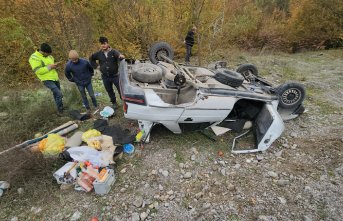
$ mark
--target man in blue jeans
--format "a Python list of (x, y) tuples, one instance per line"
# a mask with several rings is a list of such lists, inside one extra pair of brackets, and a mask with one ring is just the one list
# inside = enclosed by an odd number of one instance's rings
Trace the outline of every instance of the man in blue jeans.
[(94, 75), (94, 71), (92, 67), (88, 61), (79, 57), (77, 51), (73, 50), (72, 49), (69, 53), (69, 59), (70, 59), (66, 65), (65, 70), (65, 75), (69, 81), (74, 82), (77, 86), (81, 94), (82, 99), (83, 103), (87, 110), (87, 112), (90, 112), (90, 106), (87, 98), (86, 91), (87, 90), (89, 95), (91, 98), (94, 107), (96, 108), (98, 107), (96, 99), (94, 93), (91, 80), (92, 80), (92, 76)]
[(63, 97), (60, 86), (59, 78), (56, 69), (61, 62), (55, 62), (54, 58), (51, 54), (52, 50), (50, 45), (46, 43), (42, 43), (39, 50), (38, 50), (31, 55), (29, 59), (29, 62), (33, 71), (42, 83), (48, 88), (52, 91), (59, 115), (63, 113), (63, 103), (62, 99)]
[(99, 37), (99, 41), (101, 45), (101, 50), (91, 55), (89, 59), (91, 64), (94, 69), (98, 67), (98, 63), (99, 63), (101, 74), (102, 72), (102, 78), (104, 86), (110, 98), (110, 100), (113, 105), (114, 110), (116, 111), (118, 107), (117, 108), (116, 96), (114, 92), (113, 85), (115, 85), (117, 89), (120, 97), (119, 75), (118, 70), (118, 64), (120, 59), (124, 59), (124, 55), (123, 55), (118, 51), (110, 47), (108, 43), (108, 39), (105, 37)]

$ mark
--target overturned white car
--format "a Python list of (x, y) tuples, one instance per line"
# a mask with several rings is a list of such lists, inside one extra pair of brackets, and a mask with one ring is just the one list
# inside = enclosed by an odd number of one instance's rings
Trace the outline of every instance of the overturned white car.
[(266, 150), (282, 133), (284, 129), (283, 120), (294, 118), (305, 111), (302, 105), (305, 95), (305, 89), (300, 83), (291, 82), (275, 87), (259, 76), (256, 67), (251, 64), (243, 64), (235, 71), (226, 69), (224, 64), (220, 62), (210, 68), (201, 67), (178, 64), (173, 61), (173, 52), (170, 46), (164, 42), (158, 42), (150, 48), (149, 57), (152, 63), (144, 63), (137, 61), (121, 61), (119, 71), (124, 114), (126, 118), (138, 120), (139, 125), (145, 132), (145, 139), (149, 140), (150, 130), (156, 123), (162, 124), (174, 133), (180, 133), (184, 131), (201, 130), (211, 126), (220, 126), (240, 131), (250, 122), (256, 141), (255, 149), (236, 151), (237, 152), (253, 152)]

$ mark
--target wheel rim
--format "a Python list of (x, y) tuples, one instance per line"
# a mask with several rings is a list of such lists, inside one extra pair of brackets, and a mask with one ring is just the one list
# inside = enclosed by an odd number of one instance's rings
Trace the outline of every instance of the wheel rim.
[(157, 51), (155, 55), (156, 60), (160, 61), (163, 60), (165, 60), (160, 56), (164, 56), (163, 55), (167, 57), (168, 57), (168, 51), (164, 49), (160, 49), (162, 50)]
[(298, 102), (301, 97), (301, 91), (299, 89), (295, 88), (291, 88), (289, 89), (288, 89), (284, 92), (283, 92), (281, 96), (281, 100), (284, 104), (289, 105), (291, 105), (297, 102)]
[(248, 77), (253, 75), (252, 72), (253, 71), (247, 70), (242, 73), (242, 74), (244, 78), (248, 78)]

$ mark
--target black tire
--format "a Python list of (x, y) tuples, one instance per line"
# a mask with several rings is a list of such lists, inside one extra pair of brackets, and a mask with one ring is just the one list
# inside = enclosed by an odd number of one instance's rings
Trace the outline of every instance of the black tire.
[(241, 86), (244, 80), (243, 76), (239, 73), (226, 69), (221, 68), (216, 70), (214, 78), (215, 79), (221, 83), (233, 87), (237, 87)]
[(258, 76), (258, 70), (256, 66), (252, 64), (244, 64), (240, 65), (237, 69), (236, 72), (240, 73), (246, 80), (249, 80), (257, 76)]
[(153, 64), (145, 63), (140, 63), (133, 66), (132, 75), (133, 79), (134, 79), (140, 82), (147, 83), (154, 83), (159, 81), (162, 80), (162, 69), (158, 66)]
[(174, 53), (172, 48), (168, 43), (164, 42), (158, 42), (156, 43), (150, 47), (149, 52), (149, 57), (150, 61), (154, 64), (156, 64), (160, 61), (166, 61), (159, 55), (164, 55), (170, 59), (173, 60), (174, 56)]
[(278, 86), (275, 90), (276, 92), (279, 96), (279, 103), (278, 107), (280, 108), (287, 109), (292, 109), (296, 108), (300, 105), (301, 105), (305, 97), (305, 89), (303, 85), (296, 82), (289, 82)]

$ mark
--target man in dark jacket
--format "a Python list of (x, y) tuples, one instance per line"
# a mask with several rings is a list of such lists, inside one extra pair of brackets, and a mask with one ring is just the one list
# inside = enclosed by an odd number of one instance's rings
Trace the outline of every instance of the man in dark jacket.
[(118, 68), (119, 59), (123, 59), (124, 57), (120, 52), (116, 50), (111, 48), (108, 43), (108, 39), (105, 37), (99, 37), (99, 41), (101, 45), (101, 50), (91, 55), (90, 62), (94, 69), (97, 68), (98, 65), (96, 61), (98, 61), (102, 75), (103, 84), (109, 96), (115, 110), (117, 109), (117, 105), (115, 91), (114, 93), (113, 85), (115, 85), (117, 89), (120, 97), (119, 77)]
[(85, 106), (88, 112), (90, 112), (90, 106), (87, 98), (86, 91), (87, 90), (89, 95), (91, 98), (94, 107), (96, 108), (98, 107), (96, 99), (94, 93), (91, 80), (92, 80), (92, 76), (94, 75), (94, 71), (92, 67), (88, 61), (79, 57), (77, 51), (73, 50), (72, 49), (69, 53), (69, 59), (70, 59), (66, 65), (65, 70), (65, 75), (69, 81), (74, 82), (77, 86), (81, 94), (84, 106)]
[(186, 46), (186, 52), (185, 63), (188, 64), (189, 64), (191, 55), (192, 53), (191, 51), (193, 46), (195, 42), (194, 37), (195, 34), (197, 29), (196, 28), (194, 25), (191, 30), (188, 32), (184, 42)]

